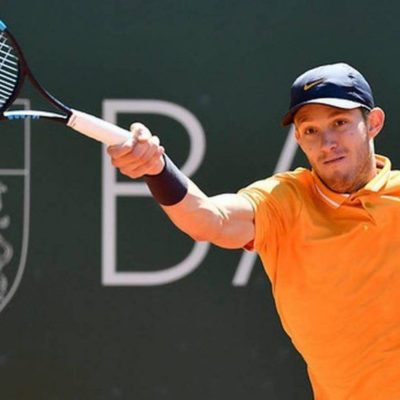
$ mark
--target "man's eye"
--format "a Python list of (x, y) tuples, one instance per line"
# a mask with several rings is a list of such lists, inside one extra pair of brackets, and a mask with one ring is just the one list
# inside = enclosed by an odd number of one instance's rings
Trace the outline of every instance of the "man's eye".
[(317, 132), (318, 131), (314, 128), (307, 128), (304, 130), (304, 134), (307, 135), (315, 135)]
[(346, 120), (336, 120), (335, 123), (336, 126), (342, 126), (348, 123), (347, 122)]

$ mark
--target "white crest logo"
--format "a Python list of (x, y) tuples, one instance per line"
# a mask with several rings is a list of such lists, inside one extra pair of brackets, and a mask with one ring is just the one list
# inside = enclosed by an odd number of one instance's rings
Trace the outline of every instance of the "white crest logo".
[[(27, 255), (29, 227), (30, 179), (30, 120), (2, 124), (0, 155), (1, 166), (0, 171), (0, 313), (14, 295), (21, 281), (25, 267)], [(30, 109), (29, 100), (19, 98), (15, 104), (26, 109)]]
[[(6, 275), (4, 269), (10, 262), (13, 256), (13, 247), (0, 232), (0, 302), (2, 302), (6, 295), (8, 288), (8, 280)], [(0, 230), (2, 231), (6, 229), (10, 226), (10, 219), (9, 215), (0, 216)], [(0, 213), (3, 208), (3, 195), (7, 190), (7, 186), (0, 181)]]

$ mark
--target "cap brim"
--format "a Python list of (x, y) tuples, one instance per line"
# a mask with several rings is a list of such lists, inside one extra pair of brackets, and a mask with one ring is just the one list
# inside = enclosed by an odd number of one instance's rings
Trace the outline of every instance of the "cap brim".
[(364, 104), (356, 102), (350, 100), (334, 98), (320, 98), (318, 99), (314, 99), (301, 103), (290, 109), (288, 113), (283, 117), (282, 122), (282, 126), (286, 126), (292, 123), (295, 113), (303, 106), (309, 104), (322, 104), (344, 109), (352, 109), (362, 107), (367, 109), (371, 109)]

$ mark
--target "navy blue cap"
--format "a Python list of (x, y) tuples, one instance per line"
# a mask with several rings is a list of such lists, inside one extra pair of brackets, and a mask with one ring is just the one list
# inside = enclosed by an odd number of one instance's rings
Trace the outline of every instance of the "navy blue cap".
[(355, 69), (349, 65), (344, 63), (337, 63), (317, 67), (307, 71), (298, 77), (294, 82), (291, 89), (291, 101), (289, 110), (282, 119), (283, 126), (289, 125), (293, 120), (295, 113), (304, 105), (312, 103), (323, 104), (345, 109), (351, 109), (361, 107), (371, 110), (374, 106), (374, 101), (371, 89), (365, 78)]

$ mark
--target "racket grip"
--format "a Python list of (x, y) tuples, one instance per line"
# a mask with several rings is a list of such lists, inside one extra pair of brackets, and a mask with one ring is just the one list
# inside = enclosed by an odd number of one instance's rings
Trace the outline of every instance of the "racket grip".
[(132, 137), (132, 133), (113, 124), (86, 113), (72, 109), (72, 114), (68, 120), (67, 125), (73, 129), (89, 137), (99, 141), (107, 145), (118, 145), (123, 143)]

